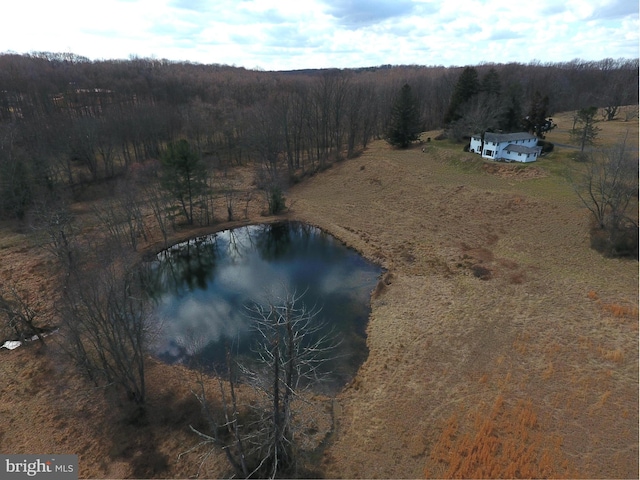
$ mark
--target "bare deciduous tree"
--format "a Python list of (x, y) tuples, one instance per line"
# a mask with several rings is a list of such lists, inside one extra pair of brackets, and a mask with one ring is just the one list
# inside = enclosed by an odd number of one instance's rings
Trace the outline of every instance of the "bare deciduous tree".
[(154, 218), (163, 238), (164, 246), (168, 247), (168, 236), (170, 229), (176, 230), (175, 217), (171, 213), (171, 198), (169, 192), (162, 188), (158, 179), (159, 162), (155, 161), (150, 161), (143, 164), (134, 164), (130, 170), (136, 190), (146, 206), (151, 208)]
[(474, 134), (494, 131), (498, 129), (501, 117), (506, 110), (500, 99), (497, 95), (482, 92), (476, 95), (459, 107), (458, 112), (461, 117), (457, 120), (451, 123), (448, 132), (449, 137), (457, 141), (467, 138)]
[(620, 254), (620, 247), (616, 247), (616, 243), (628, 243), (623, 237), (628, 236), (623, 232), (635, 232), (637, 252), (637, 222), (626, 214), (632, 198), (638, 195), (638, 157), (632, 153), (625, 140), (608, 148), (591, 152), (588, 157), (583, 169), (576, 175), (572, 175), (571, 182), (574, 189), (582, 202), (591, 213), (598, 229), (608, 234), (608, 243), (607, 250), (611, 250), (611, 254)]
[(131, 401), (140, 406), (145, 403), (145, 360), (146, 348), (150, 327), (147, 298), (141, 286), (141, 279), (136, 274), (124, 274), (112, 263), (106, 268), (84, 274), (79, 271), (74, 272), (70, 285), (66, 289), (61, 312), (65, 327), (66, 345), (68, 352), (79, 367), (97, 386), (104, 387), (113, 386), (120, 387)]
[[(232, 370), (233, 361), (228, 354), (228, 386), (220, 382), (223, 420), (216, 420), (202, 388), (197, 396), (209, 421), (211, 432), (210, 436), (191, 427), (202, 439), (202, 443), (223, 449), (236, 474), (245, 478), (257, 476), (261, 478), (273, 478), (282, 473), (297, 473), (298, 443), (303, 433), (298, 429), (299, 419), (294, 405), (301, 400), (300, 394), (318, 383), (327, 373), (322, 371), (322, 367), (329, 359), (337, 343), (332, 331), (327, 334), (325, 324), (317, 319), (320, 309), (307, 307), (302, 301), (304, 294), (286, 291), (281, 298), (270, 298), (266, 303), (256, 303), (247, 309), (260, 338), (254, 351), (258, 358), (256, 367), (240, 366), (240, 373), (258, 395), (258, 400), (253, 401), (243, 423), (239, 423), (240, 409), (235, 387), (236, 375)], [(228, 430), (231, 443), (225, 443), (217, 432), (223, 427)]]
[(75, 235), (76, 229), (74, 222), (74, 215), (65, 203), (52, 201), (48, 203), (41, 202), (33, 209), (30, 224), (36, 235), (38, 244), (55, 257), (68, 276), (75, 268), (78, 262), (79, 248)]
[(604, 106), (602, 112), (602, 117), (604, 121), (611, 121), (615, 119), (619, 112), (620, 106), (621, 105), (615, 104)]
[(27, 297), (23, 294), (19, 293), (15, 285), (8, 286), (0, 286), (0, 316), (4, 317), (3, 327), (9, 330), (19, 341), (23, 342), (37, 338), (44, 345), (43, 333), (47, 330), (36, 325), (36, 320), (39, 316), (39, 314)]
[(579, 180), (573, 182), (574, 188), (580, 199), (593, 215), (600, 228), (606, 228), (609, 224), (617, 225), (624, 217), (631, 198), (637, 191), (637, 162), (633, 161), (631, 151), (625, 141), (609, 148), (595, 151), (590, 155), (586, 166), (583, 170)]
[(143, 237), (145, 241), (148, 239), (143, 219), (143, 214), (141, 208), (141, 202), (137, 197), (137, 191), (134, 187), (133, 182), (125, 180), (118, 184), (115, 195), (108, 201), (104, 207), (97, 206), (93, 208), (93, 212), (102, 225), (107, 229), (110, 235), (110, 240), (115, 242), (120, 248), (127, 246), (136, 252), (138, 245), (139, 237)]

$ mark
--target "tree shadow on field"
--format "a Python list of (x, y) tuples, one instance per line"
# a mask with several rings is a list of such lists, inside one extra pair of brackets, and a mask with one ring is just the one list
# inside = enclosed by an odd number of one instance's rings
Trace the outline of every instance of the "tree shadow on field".
[(109, 457), (113, 460), (125, 461), (130, 465), (132, 478), (155, 478), (166, 476), (170, 467), (168, 456), (161, 451), (161, 446), (158, 440), (166, 435), (171, 435), (171, 431), (184, 429), (186, 425), (192, 424), (201, 427), (200, 407), (196, 399), (192, 396), (185, 398), (178, 398), (173, 393), (169, 392), (159, 397), (150, 400), (143, 411), (134, 407), (125, 407), (119, 411), (119, 419), (114, 419), (110, 442)]
[(638, 226), (631, 224), (624, 224), (617, 227), (599, 228), (594, 224), (590, 231), (590, 243), (592, 248), (605, 256), (609, 258), (629, 258), (639, 260), (639, 235)]
[(111, 446), (109, 450), (109, 456), (111, 460), (126, 461), (131, 467), (131, 474), (133, 478), (156, 478), (166, 471), (169, 465), (167, 456), (161, 453), (158, 448), (158, 443), (152, 429), (147, 425), (141, 426), (139, 420), (132, 423), (130, 418), (125, 418), (116, 423), (111, 438)]
[(132, 467), (132, 474), (134, 478), (157, 478), (168, 469), (168, 460), (166, 455), (153, 448), (151, 451), (143, 452), (135, 457), (130, 463)]

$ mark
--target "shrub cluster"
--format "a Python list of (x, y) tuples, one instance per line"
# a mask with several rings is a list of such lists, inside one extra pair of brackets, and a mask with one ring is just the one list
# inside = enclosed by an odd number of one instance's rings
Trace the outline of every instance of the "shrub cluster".
[(542, 147), (542, 151), (541, 154), (544, 155), (549, 153), (553, 151), (555, 145), (551, 142), (539, 139), (538, 142), (538, 146)]
[(634, 258), (639, 259), (639, 234), (638, 229), (635, 225), (629, 224), (604, 229), (593, 227), (590, 233), (590, 243), (592, 248), (606, 256), (611, 258), (620, 257)]

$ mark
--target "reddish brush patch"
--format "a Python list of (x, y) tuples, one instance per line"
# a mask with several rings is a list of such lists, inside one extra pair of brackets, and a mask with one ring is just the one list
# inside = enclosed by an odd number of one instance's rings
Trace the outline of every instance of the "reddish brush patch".
[(569, 461), (563, 458), (561, 451), (562, 439), (558, 437), (548, 438), (544, 436), (539, 428), (537, 415), (530, 401), (519, 401), (514, 405), (507, 405), (500, 394), (496, 399), (492, 408), (487, 411), (486, 407), (477, 409), (470, 418), (473, 424), (466, 428), (454, 413), (447, 422), (431, 453), (431, 459), (441, 467), (441, 471), (435, 472), (425, 471), (425, 478), (437, 477), (442, 478), (565, 478), (574, 476), (575, 472)]
[(538, 178), (547, 176), (546, 171), (534, 166), (521, 164), (487, 163), (482, 164), (482, 170), (486, 173), (504, 178), (522, 180)]
[(607, 312), (618, 318), (622, 317), (637, 318), (639, 314), (638, 308), (625, 305), (613, 304), (603, 304), (602, 307), (603, 311)]

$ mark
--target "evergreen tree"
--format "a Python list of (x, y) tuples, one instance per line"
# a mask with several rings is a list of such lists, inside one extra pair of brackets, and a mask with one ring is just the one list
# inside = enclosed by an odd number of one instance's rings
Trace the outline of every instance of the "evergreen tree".
[(476, 69), (472, 67), (466, 67), (461, 74), (455, 87), (450, 102), (449, 107), (444, 119), (445, 124), (448, 124), (461, 118), (459, 111), (461, 106), (480, 92), (480, 84)]
[(580, 144), (581, 152), (584, 152), (585, 145), (594, 145), (597, 135), (601, 128), (596, 127), (597, 120), (594, 120), (598, 110), (597, 107), (588, 107), (578, 111), (575, 117), (574, 128), (569, 132), (572, 139)]
[(490, 95), (495, 95), (499, 96), (501, 93), (501, 84), (500, 80), (499, 75), (495, 69), (491, 68), (483, 78), (481, 85), (481, 91), (486, 93)]
[(545, 95), (544, 98), (539, 91), (536, 91), (532, 99), (528, 114), (523, 121), (523, 125), (529, 132), (534, 134), (539, 137), (543, 136), (547, 122), (547, 113), (549, 102), (549, 97)]
[(417, 140), (422, 128), (416, 97), (413, 94), (410, 86), (406, 83), (402, 88), (398, 96), (392, 109), (389, 129), (387, 135), (387, 140), (389, 144), (403, 148), (407, 148), (413, 141)]
[(504, 112), (500, 121), (500, 129), (506, 132), (513, 132), (520, 131), (522, 120), (522, 108), (521, 104), (522, 92), (522, 86), (518, 83), (513, 83), (507, 87), (505, 94), (503, 96), (504, 108), (505, 106)]
[(206, 172), (199, 155), (186, 140), (183, 139), (177, 142), (169, 144), (168, 149), (162, 157), (162, 172), (161, 181), (163, 188), (172, 194), (180, 202), (180, 209), (184, 215), (188, 224), (193, 224), (193, 209), (195, 201), (206, 189)]

